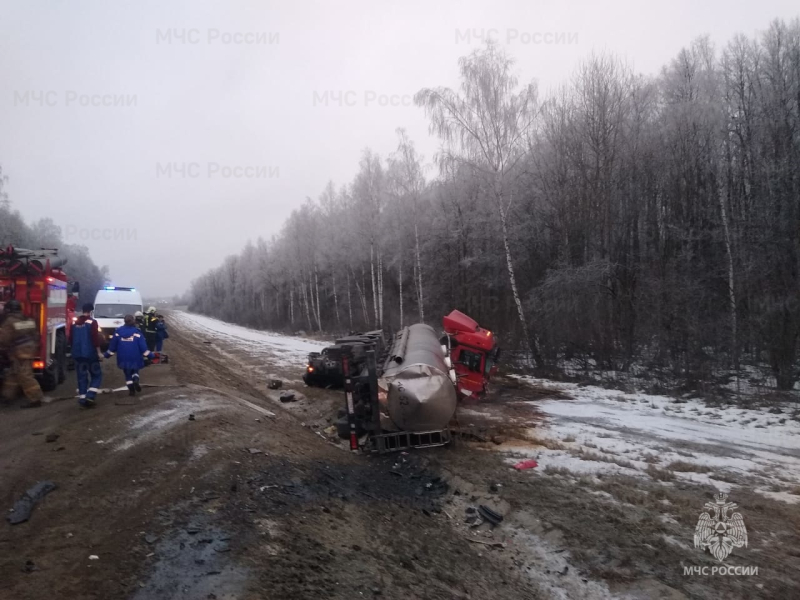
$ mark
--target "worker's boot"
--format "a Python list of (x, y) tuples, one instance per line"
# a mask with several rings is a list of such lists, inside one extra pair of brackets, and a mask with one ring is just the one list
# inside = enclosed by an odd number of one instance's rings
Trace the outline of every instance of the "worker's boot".
[(133, 385), (135, 389), (136, 392), (141, 392), (142, 388), (139, 381), (139, 377), (140, 376), (136, 375), (133, 378)]
[(82, 398), (79, 400), (79, 404), (82, 409), (88, 409), (95, 408), (96, 405), (94, 399), (86, 398)]
[(136, 390), (134, 386), (134, 384), (130, 383), (132, 384), (127, 384), (127, 387), (129, 391), (129, 396), (131, 396), (131, 397), (136, 395)]

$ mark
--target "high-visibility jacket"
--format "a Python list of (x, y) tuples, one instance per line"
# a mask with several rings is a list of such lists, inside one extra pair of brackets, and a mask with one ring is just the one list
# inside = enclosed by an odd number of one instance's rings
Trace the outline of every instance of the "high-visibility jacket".
[(158, 331), (156, 325), (158, 322), (157, 316), (148, 314), (144, 316), (145, 330), (146, 334), (154, 334)]

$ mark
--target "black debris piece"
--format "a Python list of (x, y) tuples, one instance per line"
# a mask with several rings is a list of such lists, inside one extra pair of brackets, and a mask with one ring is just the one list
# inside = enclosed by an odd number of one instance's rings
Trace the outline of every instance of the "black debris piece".
[(497, 525), (503, 521), (503, 516), (484, 505), (480, 505), (478, 509), (479, 514), (486, 520), (495, 525)]
[(281, 393), (279, 398), (282, 403), (287, 403), (296, 401), (296, 394), (292, 391), (286, 391)]
[(10, 524), (15, 525), (27, 521), (30, 517), (35, 505), (43, 499), (47, 494), (56, 489), (56, 485), (49, 481), (38, 482), (23, 494), (22, 498), (15, 503), (10, 513), (6, 518)]
[(280, 389), (282, 386), (282, 380), (276, 379), (271, 379), (268, 384), (268, 388), (274, 390)]

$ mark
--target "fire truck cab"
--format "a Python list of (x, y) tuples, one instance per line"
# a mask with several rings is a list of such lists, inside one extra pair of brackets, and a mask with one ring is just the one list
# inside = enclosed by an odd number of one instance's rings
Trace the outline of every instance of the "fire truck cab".
[(15, 299), (21, 303), (24, 315), (36, 323), (38, 339), (38, 352), (32, 363), (33, 371), (44, 391), (50, 391), (65, 380), (66, 375), (68, 344), (68, 328), (75, 314), (79, 285), (75, 282), (69, 282), (66, 274), (62, 269), (67, 259), (58, 256), (56, 250), (26, 250), (9, 246), (4, 250), (0, 249), (0, 305), (4, 306), (10, 299)]
[(460, 397), (480, 396), (486, 392), (486, 385), (489, 380), (497, 371), (496, 365), (499, 357), (499, 349), (493, 334), (490, 330), (481, 328), (475, 320), (458, 310), (454, 310), (443, 318), (443, 327), (446, 335), (443, 339), (449, 346), (451, 363), (456, 375), (457, 381), (456, 388)]

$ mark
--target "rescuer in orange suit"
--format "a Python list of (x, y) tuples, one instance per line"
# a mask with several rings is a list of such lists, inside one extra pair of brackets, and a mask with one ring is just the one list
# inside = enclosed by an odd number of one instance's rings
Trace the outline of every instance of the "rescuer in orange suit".
[(4, 318), (0, 327), (0, 351), (7, 354), (10, 364), (3, 381), (2, 398), (6, 402), (14, 400), (20, 386), (28, 401), (22, 408), (32, 408), (41, 406), (43, 395), (42, 391), (33, 374), (31, 361), (36, 355), (36, 326), (34, 322), (23, 315), (21, 305), (17, 300), (11, 299), (4, 306)]

